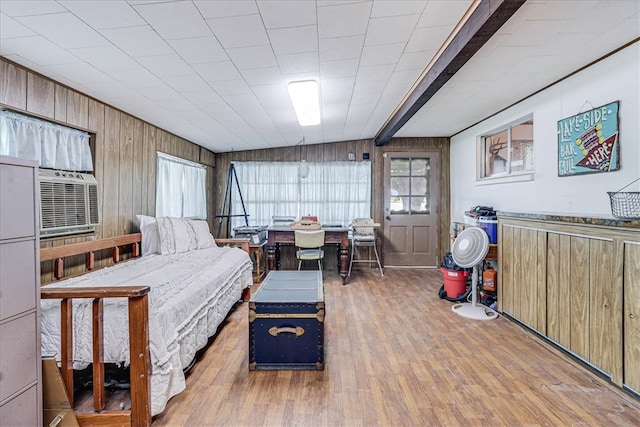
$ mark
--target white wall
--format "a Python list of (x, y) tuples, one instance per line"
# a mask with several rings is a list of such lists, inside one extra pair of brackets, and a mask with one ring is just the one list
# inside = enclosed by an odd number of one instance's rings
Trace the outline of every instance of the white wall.
[[(464, 211), (478, 205), (490, 205), (499, 211), (561, 214), (611, 217), (610, 202), (606, 191), (616, 191), (640, 176), (640, 41), (579, 73), (451, 138), (451, 221), (463, 221)], [(587, 100), (594, 108), (606, 104), (619, 100), (619, 134), (621, 169), (614, 172), (558, 177), (557, 168), (557, 121), (592, 108), (583, 106)], [(531, 113), (534, 117), (534, 179), (530, 181), (477, 185), (476, 180), (476, 160), (477, 136)], [(640, 191), (639, 181), (624, 191)]]

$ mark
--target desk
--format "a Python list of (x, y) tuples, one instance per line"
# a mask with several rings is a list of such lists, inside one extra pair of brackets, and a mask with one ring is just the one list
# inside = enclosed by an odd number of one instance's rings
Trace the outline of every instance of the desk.
[[(268, 237), (267, 250), (268, 266), (269, 270), (279, 270), (280, 266), (280, 244), (294, 244), (294, 231), (289, 226), (283, 227), (277, 227), (273, 226), (268, 228)], [(346, 284), (348, 268), (349, 252), (349, 242), (348, 233), (349, 229), (346, 227), (328, 227), (323, 229), (325, 232), (325, 244), (337, 244), (339, 247), (338, 255), (339, 257), (340, 273), (343, 285)]]

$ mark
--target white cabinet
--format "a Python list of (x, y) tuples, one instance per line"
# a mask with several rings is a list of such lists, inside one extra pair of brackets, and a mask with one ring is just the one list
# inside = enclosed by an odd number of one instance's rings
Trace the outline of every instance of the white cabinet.
[(0, 155), (0, 426), (33, 426), (42, 425), (42, 400), (39, 309), (40, 304), (39, 237), (37, 206), (37, 163)]

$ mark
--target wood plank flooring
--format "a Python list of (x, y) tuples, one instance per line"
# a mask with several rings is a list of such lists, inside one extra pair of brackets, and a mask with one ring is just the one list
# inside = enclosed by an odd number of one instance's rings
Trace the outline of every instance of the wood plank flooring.
[(326, 322), (325, 327), (325, 371), (248, 371), (248, 304), (243, 304), (235, 310), (187, 377), (187, 390), (170, 400), (165, 411), (154, 418), (153, 426), (520, 426), (640, 426), (640, 401), (608, 386), (601, 380), (516, 324), (503, 317), (493, 321), (477, 321), (463, 318), (450, 311), (451, 302), (437, 298), (443, 275), (437, 270), (387, 269), (382, 279), (375, 270), (356, 270), (347, 285), (343, 287), (337, 274), (325, 271)]

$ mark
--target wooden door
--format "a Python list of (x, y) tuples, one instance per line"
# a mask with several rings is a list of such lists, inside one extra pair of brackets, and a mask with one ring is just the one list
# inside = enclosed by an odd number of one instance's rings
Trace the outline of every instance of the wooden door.
[(624, 246), (625, 265), (624, 272), (624, 384), (628, 387), (640, 393), (640, 355), (640, 243), (626, 242)]
[(418, 152), (388, 152), (384, 154), (384, 236), (385, 240), (384, 249), (385, 266), (433, 267), (438, 265), (438, 230), (440, 158), (439, 152), (428, 151)]

